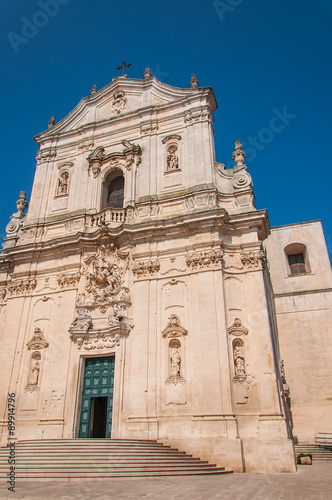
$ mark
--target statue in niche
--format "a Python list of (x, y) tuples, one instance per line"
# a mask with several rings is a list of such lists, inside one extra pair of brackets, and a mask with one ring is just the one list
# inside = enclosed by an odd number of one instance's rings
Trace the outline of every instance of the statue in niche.
[(236, 339), (233, 343), (233, 353), (234, 359), (235, 375), (238, 376), (242, 376), (246, 374), (245, 365), (244, 348), (244, 344), (242, 340), (240, 339)]
[(28, 384), (31, 385), (37, 386), (39, 378), (40, 370), (40, 354), (38, 353), (34, 353), (31, 358), (31, 369), (30, 371)]
[(180, 346), (181, 348), (181, 342), (177, 339), (172, 339), (169, 344), (170, 352), (170, 377), (180, 377), (181, 373), (181, 357), (179, 351)]
[(68, 194), (68, 189), (69, 173), (67, 172), (63, 172), (59, 177), (57, 195), (61, 195)]
[(181, 358), (179, 353), (177, 349), (174, 349), (172, 353), (171, 352), (170, 365), (170, 375), (171, 377), (176, 376), (180, 376)]
[(175, 146), (171, 146), (168, 148), (167, 161), (167, 171), (171, 171), (179, 169), (179, 161), (177, 153), (177, 147)]

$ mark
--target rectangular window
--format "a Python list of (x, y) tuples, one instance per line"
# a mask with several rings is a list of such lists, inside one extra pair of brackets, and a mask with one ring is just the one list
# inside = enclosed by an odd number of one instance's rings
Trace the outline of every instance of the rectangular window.
[(288, 255), (289, 264), (291, 273), (292, 275), (297, 274), (305, 273), (306, 272), (304, 258), (303, 252), (298, 254)]

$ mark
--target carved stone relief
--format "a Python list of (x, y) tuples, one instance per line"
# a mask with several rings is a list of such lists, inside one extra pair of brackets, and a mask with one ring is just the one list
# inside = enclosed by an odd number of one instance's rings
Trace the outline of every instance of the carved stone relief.
[(176, 170), (179, 170), (179, 158), (178, 147), (176, 144), (172, 144), (167, 147), (166, 166), (166, 171), (168, 172)]
[(103, 309), (108, 305), (111, 305), (114, 301), (112, 297), (120, 292), (123, 285), (124, 276), (128, 266), (128, 262), (129, 258), (128, 253), (119, 252), (113, 243), (106, 243), (99, 246), (96, 253), (85, 257), (84, 262), (83, 273), (86, 279), (85, 292), (85, 304), (88, 306), (97, 306)]
[(68, 171), (64, 171), (59, 174), (57, 186), (57, 196), (63, 195), (67, 195), (68, 194), (69, 178), (69, 173)]
[(78, 150), (81, 152), (85, 152), (89, 150), (93, 147), (94, 143), (94, 142), (93, 138), (86, 138), (88, 139), (81, 140), (78, 144)]
[(2, 288), (1, 290), (0, 288), (0, 302), (1, 304), (4, 300), (6, 296), (7, 291), (6, 288)]
[(185, 113), (184, 115), (184, 119), (185, 123), (193, 124), (193, 123), (201, 121), (208, 119), (210, 119), (210, 111), (209, 107), (205, 107), (203, 108), (191, 110)]
[[(101, 244), (93, 255), (87, 255), (84, 259), (83, 274), (85, 278), (85, 289), (78, 294), (76, 305), (76, 316), (69, 329), (72, 340), (76, 343), (79, 349), (83, 348), (87, 350), (111, 348), (119, 345), (121, 337), (127, 335), (131, 328), (126, 322), (127, 310), (131, 303), (129, 289), (124, 286), (124, 279), (128, 266), (129, 255), (116, 249), (115, 244), (108, 241)], [(104, 326), (100, 329), (94, 329), (94, 318), (97, 308), (100, 312), (97, 316)]]
[(143, 135), (151, 134), (156, 133), (159, 128), (158, 122), (156, 121), (149, 121), (141, 124), (140, 129), (140, 133)]
[(231, 335), (238, 336), (247, 335), (248, 333), (248, 329), (243, 326), (240, 319), (238, 318), (236, 318), (233, 323), (228, 329), (228, 333)]
[(120, 333), (114, 334), (99, 332), (94, 333), (96, 334), (91, 335), (87, 338), (83, 339), (83, 341), (78, 343), (78, 348), (80, 349), (82, 348), (86, 350), (104, 349), (116, 347), (120, 345), (121, 337)]
[(115, 91), (113, 95), (112, 104), (112, 108), (114, 113), (119, 114), (125, 109), (127, 101), (127, 97), (126, 99), (125, 94), (123, 91)]
[(79, 281), (81, 276), (79, 272), (77, 273), (69, 274), (65, 274), (61, 273), (57, 275), (57, 283), (60, 288), (62, 288), (75, 287)]
[(256, 252), (252, 252), (230, 253), (225, 253), (224, 258), (223, 266), (225, 270), (232, 271), (260, 270), (266, 266), (266, 257), (263, 251)]
[(91, 153), (87, 159), (89, 164), (89, 170), (95, 178), (99, 176), (101, 169), (104, 165), (121, 168), (125, 169), (129, 171), (136, 162), (137, 167), (141, 161), (141, 149), (139, 145), (136, 145), (128, 141), (124, 140), (122, 142), (124, 148), (123, 152), (116, 152), (106, 155), (104, 147), (101, 146), (97, 148)]
[(50, 397), (44, 400), (42, 411), (46, 416), (50, 416), (56, 414), (60, 412), (64, 397), (62, 391), (52, 390)]
[(245, 171), (240, 172), (234, 176), (233, 181), (233, 185), (237, 190), (244, 189), (249, 188), (247, 187), (252, 187), (252, 180), (250, 174)]
[(153, 275), (160, 269), (160, 264), (158, 260), (154, 261), (150, 260), (151, 261), (143, 262), (139, 262), (135, 263), (132, 267), (132, 271), (136, 277), (145, 277), (148, 275), (152, 276)]
[(219, 249), (220, 250), (214, 250), (207, 252), (201, 252), (198, 254), (190, 254), (186, 256), (186, 262), (187, 266), (194, 270), (201, 269), (218, 266), (222, 263), (223, 255), (223, 251)]
[(266, 258), (265, 254), (261, 251), (257, 251), (259, 252), (251, 252), (241, 253), (241, 260), (243, 265), (249, 269), (255, 269), (264, 268), (266, 265)]
[(38, 327), (37, 326), (34, 330), (31, 340), (26, 344), (28, 348), (28, 350), (39, 350), (45, 348), (46, 348), (50, 345), (46, 341), (44, 337), (42, 330)]
[(38, 164), (44, 161), (49, 161), (55, 158), (57, 154), (56, 150), (51, 148), (46, 150), (36, 152), (38, 153), (37, 154), (36, 158)]
[(25, 279), (27, 280), (13, 281), (9, 282), (7, 286), (7, 292), (8, 292), (10, 296), (23, 294), (26, 293), (31, 293), (35, 288), (37, 284), (37, 283), (36, 279)]

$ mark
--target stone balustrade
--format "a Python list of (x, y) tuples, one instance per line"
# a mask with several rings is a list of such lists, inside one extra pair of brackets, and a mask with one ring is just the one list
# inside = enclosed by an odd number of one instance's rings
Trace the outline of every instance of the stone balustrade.
[(125, 223), (127, 214), (125, 208), (120, 209), (110, 208), (106, 208), (101, 212), (87, 217), (86, 225), (89, 227), (97, 227), (103, 225), (111, 225), (113, 222), (117, 225)]

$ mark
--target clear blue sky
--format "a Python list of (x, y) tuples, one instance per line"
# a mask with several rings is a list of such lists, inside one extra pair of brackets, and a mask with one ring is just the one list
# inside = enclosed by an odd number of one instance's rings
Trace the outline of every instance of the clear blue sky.
[[(89, 95), (93, 82), (101, 89), (120, 73), (115, 69), (124, 59), (132, 64), (127, 73), (129, 77), (140, 78), (148, 65), (159, 80), (174, 86), (189, 87), (190, 75), (195, 72), (201, 86), (213, 86), (219, 107), (215, 114), (215, 136), (217, 161), (229, 163), (236, 139), (254, 143), (243, 148), (249, 150), (247, 166), (253, 178), (257, 208), (268, 208), (271, 226), (310, 220), (322, 219), (329, 251), (332, 255), (331, 179), (331, 24), (332, 4), (331, 0), (227, 0), (218, 2), (191, 0), (140, 0), (121, 2), (105, 0), (17, 0), (0, 6), (2, 129), (1, 136), (0, 237), (13, 211), (20, 190), (26, 190), (29, 198), (33, 181), (37, 146), (32, 137), (47, 128), (47, 122), (53, 114), (58, 121), (71, 111), (83, 96)], [(283, 112), (284, 124), (273, 117)]]

